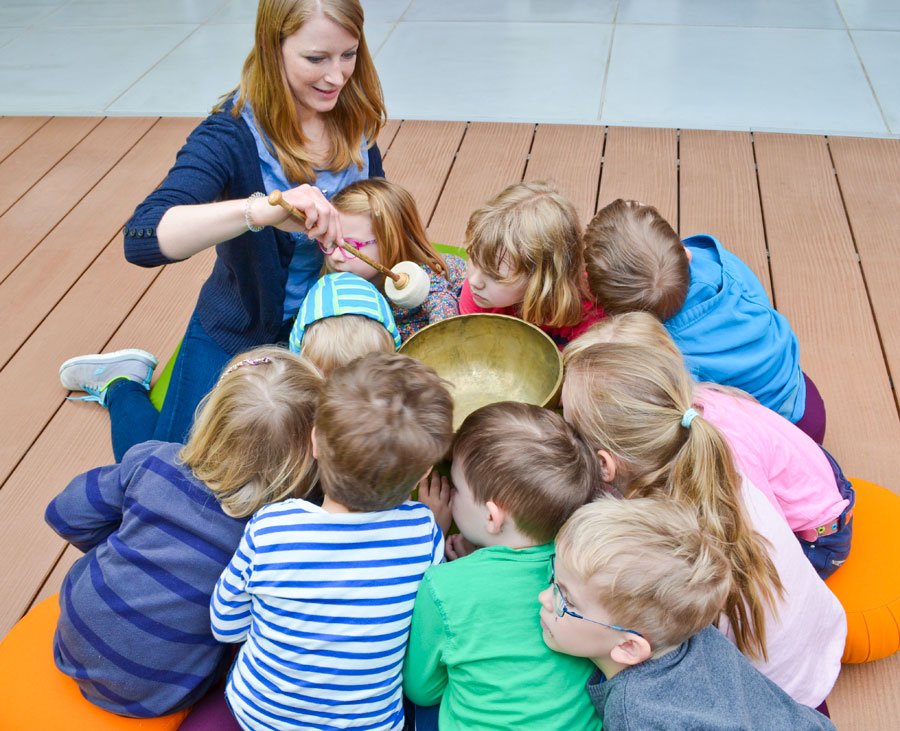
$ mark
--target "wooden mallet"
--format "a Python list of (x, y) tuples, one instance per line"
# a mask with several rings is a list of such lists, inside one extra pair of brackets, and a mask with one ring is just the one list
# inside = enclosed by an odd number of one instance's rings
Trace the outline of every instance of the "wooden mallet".
[[(385, 292), (391, 300), (400, 306), (409, 309), (420, 306), (427, 297), (430, 289), (430, 279), (421, 267), (411, 262), (399, 262), (392, 270), (342, 241), (336, 241), (336, 245), (340, 246), (342, 250), (362, 261), (383, 274), (388, 279), (385, 283)], [(281, 190), (273, 190), (268, 197), (268, 203), (273, 206), (280, 206), (299, 222), (305, 224), (305, 215), (284, 199)]]

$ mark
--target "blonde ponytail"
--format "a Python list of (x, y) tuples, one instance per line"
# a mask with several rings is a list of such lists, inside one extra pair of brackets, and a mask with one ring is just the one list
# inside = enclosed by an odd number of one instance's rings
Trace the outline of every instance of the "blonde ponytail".
[(692, 420), (683, 417), (693, 407), (693, 383), (679, 355), (670, 348), (630, 343), (595, 342), (585, 348), (576, 340), (572, 349), (567, 351), (564, 391), (564, 414), (594, 450), (606, 450), (613, 456), (617, 469), (612, 485), (628, 497), (664, 496), (695, 508), (707, 532), (716, 539), (729, 556), (734, 580), (724, 612), (732, 627), (738, 648), (751, 658), (766, 657), (765, 617), (767, 610), (774, 612), (776, 598), (781, 595), (782, 585), (763, 538), (753, 531), (739, 495), (740, 481), (729, 450), (718, 431), (698, 413)]

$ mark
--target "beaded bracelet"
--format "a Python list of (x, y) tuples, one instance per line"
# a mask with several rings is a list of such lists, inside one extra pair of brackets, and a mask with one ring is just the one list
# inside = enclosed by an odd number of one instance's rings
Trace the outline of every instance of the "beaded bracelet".
[(251, 232), (259, 232), (263, 230), (264, 226), (258, 226), (253, 223), (251, 212), (251, 204), (254, 199), (266, 197), (266, 194), (261, 192), (255, 192), (246, 199), (244, 207), (244, 218), (247, 229)]

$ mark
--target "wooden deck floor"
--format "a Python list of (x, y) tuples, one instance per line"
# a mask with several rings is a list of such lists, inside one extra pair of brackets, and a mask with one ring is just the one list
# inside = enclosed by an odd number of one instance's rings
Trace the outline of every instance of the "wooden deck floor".
[[(654, 203), (682, 234), (713, 233), (754, 268), (800, 336), (804, 368), (820, 387), (829, 411), (827, 446), (850, 474), (876, 481), (900, 493), (900, 420), (892, 380), (900, 371), (900, 140), (523, 124), (392, 121), (379, 138), (388, 176), (413, 191), (434, 241), (459, 245), (470, 211), (509, 182), (550, 179), (572, 198), (586, 221), (599, 206), (621, 196)], [(6, 573), (0, 607), (1, 637), (35, 601), (57, 590), (62, 577), (78, 554), (44, 526), (44, 506), (77, 472), (111, 461), (108, 420), (100, 408), (65, 401), (57, 376), (58, 364), (74, 354), (139, 346), (166, 358), (181, 335), (211, 262), (209, 254), (163, 269), (145, 270), (124, 262), (120, 228), (142, 197), (160, 182), (195, 120), (146, 118), (44, 118), (0, 117), (0, 380), (3, 408), (0, 426), (0, 562)], [(839, 729), (900, 729), (900, 655), (874, 664), (846, 667), (829, 702)]]

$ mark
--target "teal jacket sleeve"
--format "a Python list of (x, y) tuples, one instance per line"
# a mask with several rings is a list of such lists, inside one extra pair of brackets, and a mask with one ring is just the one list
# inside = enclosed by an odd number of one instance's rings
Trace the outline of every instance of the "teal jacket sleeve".
[(448, 631), (440, 601), (436, 595), (432, 579), (434, 568), (427, 571), (419, 587), (414, 606), (409, 640), (403, 670), (403, 689), (408, 698), (418, 705), (427, 706), (434, 705), (440, 702), (448, 682), (447, 667), (444, 660), (446, 648), (449, 640)]

